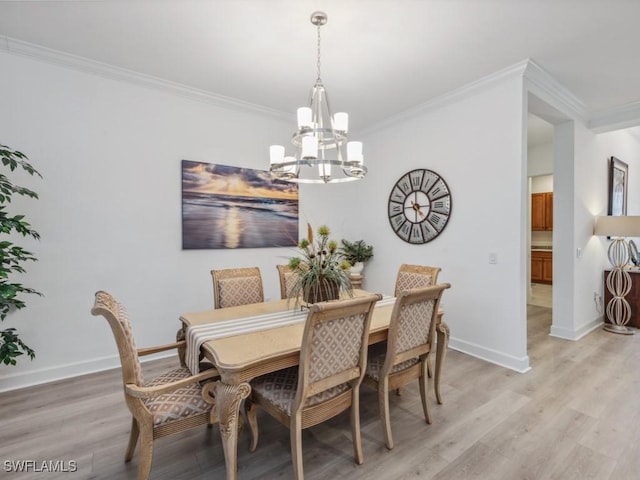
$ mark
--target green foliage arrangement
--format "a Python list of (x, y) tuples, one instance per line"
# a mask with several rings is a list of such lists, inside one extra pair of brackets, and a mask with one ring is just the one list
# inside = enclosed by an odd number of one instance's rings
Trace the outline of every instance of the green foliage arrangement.
[(373, 246), (368, 245), (362, 240), (358, 240), (353, 242), (343, 239), (340, 251), (344, 258), (353, 265), (358, 262), (367, 262), (373, 255)]
[(351, 264), (345, 259), (339, 251), (337, 242), (329, 238), (330, 232), (329, 228), (324, 224), (317, 229), (318, 239), (314, 241), (313, 227), (307, 225), (307, 238), (303, 238), (298, 245), (301, 256), (291, 258), (289, 262), (289, 268), (299, 276), (292, 289), (291, 295), (297, 299), (301, 296), (303, 300), (312, 303), (316, 299), (321, 298), (324, 291), (344, 291), (353, 297), (353, 289), (349, 277), (349, 271)]
[[(11, 202), (13, 195), (19, 195), (37, 199), (38, 195), (34, 191), (14, 184), (5, 173), (7, 168), (12, 172), (19, 168), (23, 170), (32, 176), (36, 175), (43, 178), (28, 161), (27, 155), (0, 144), (0, 159), (5, 172), (0, 174), (0, 232), (6, 238), (0, 238), (0, 320), (4, 321), (9, 313), (24, 308), (27, 304), (21, 299), (20, 294), (42, 294), (33, 289), (10, 280), (10, 275), (16, 273), (24, 273), (23, 262), (28, 261), (37, 261), (36, 257), (30, 252), (6, 239), (8, 235), (14, 233), (39, 239), (39, 235), (24, 218), (24, 215), (13, 215), (8, 213), (7, 207)], [(36, 353), (21, 340), (15, 328), (8, 328), (0, 331), (0, 363), (7, 365), (15, 365), (17, 357), (26, 354), (33, 360)]]

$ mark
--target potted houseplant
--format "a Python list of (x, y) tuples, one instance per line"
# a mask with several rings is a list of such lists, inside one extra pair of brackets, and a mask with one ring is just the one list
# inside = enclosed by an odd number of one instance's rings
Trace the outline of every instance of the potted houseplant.
[(351, 270), (351, 274), (361, 274), (365, 264), (373, 255), (373, 246), (368, 245), (362, 240), (358, 240), (353, 242), (343, 239), (340, 251), (344, 258), (352, 265)]
[[(24, 272), (23, 262), (37, 260), (33, 254), (7, 239), (8, 236), (16, 233), (24, 237), (28, 236), (39, 240), (39, 235), (24, 218), (24, 215), (12, 215), (7, 212), (7, 206), (11, 201), (14, 194), (37, 199), (38, 195), (32, 190), (14, 184), (5, 173), (0, 173), (0, 233), (6, 237), (0, 240), (0, 320), (5, 320), (8, 314), (26, 306), (20, 294), (41, 294), (35, 290), (9, 279), (11, 274)], [(25, 354), (33, 359), (36, 353), (23, 342), (15, 328), (8, 328), (0, 331), (0, 364), (15, 365), (17, 357)], [(19, 168), (32, 176), (41, 176), (28, 161), (27, 155), (0, 144), (0, 159), (3, 167), (7, 168), (12, 172)]]
[(329, 238), (330, 230), (325, 224), (317, 229), (318, 238), (314, 239), (313, 228), (308, 224), (307, 231), (307, 238), (303, 238), (299, 243), (300, 257), (292, 257), (289, 261), (289, 268), (297, 275), (297, 279), (292, 289), (290, 298), (296, 298), (297, 303), (300, 298), (307, 303), (314, 303), (338, 298), (341, 290), (352, 296), (353, 292), (349, 276), (350, 263), (344, 259), (338, 248), (337, 242)]

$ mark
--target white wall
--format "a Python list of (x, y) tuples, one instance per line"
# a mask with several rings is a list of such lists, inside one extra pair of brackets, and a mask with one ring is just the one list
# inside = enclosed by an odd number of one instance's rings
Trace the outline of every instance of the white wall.
[[(525, 323), (522, 311), (526, 261), (520, 253), (526, 239), (523, 215), (527, 207), (527, 195), (522, 189), (523, 170), (522, 159), (522, 78), (517, 77), (495, 82), (476, 94), (376, 131), (364, 138), (371, 173), (358, 187), (358, 196), (365, 200), (358, 203), (352, 214), (358, 216), (362, 237), (375, 246), (375, 256), (365, 269), (367, 290), (392, 291), (398, 266), (402, 263), (428, 264), (443, 267), (439, 280), (452, 283), (452, 288), (444, 293), (445, 320), (451, 328), (452, 347), (519, 370), (527, 370)], [(414, 168), (426, 168), (436, 171), (445, 179), (452, 193), (452, 212), (448, 225), (439, 237), (425, 245), (410, 245), (398, 238), (390, 227), (386, 212), (389, 193), (393, 185), (404, 174)], [(489, 264), (490, 252), (497, 253), (498, 264)]]
[(553, 175), (541, 175), (539, 176), (532, 177), (531, 188), (531, 193), (536, 193), (553, 192)]
[(553, 151), (553, 143), (544, 143), (533, 146), (528, 149), (528, 175), (534, 177), (544, 175), (552, 174), (554, 166)]
[(43, 298), (27, 297), (27, 308), (10, 316), (0, 327), (15, 326), (37, 355), (35, 361), (22, 360), (16, 368), (0, 367), (0, 390), (118, 365), (115, 345), (105, 320), (89, 315), (96, 289), (106, 289), (128, 307), (139, 346), (163, 344), (175, 337), (180, 313), (214, 307), (210, 269), (255, 265), (262, 269), (266, 297), (280, 298), (275, 263), (282, 263), (280, 256), (291, 256), (291, 249), (181, 250), (181, 159), (187, 159), (262, 169), (267, 169), (269, 143), (290, 137), (292, 124), (250, 111), (228, 109), (157, 90), (81, 72), (0, 52), (0, 142), (25, 152), (45, 179), (24, 181), (40, 193), (40, 201), (16, 200), (14, 207), (24, 213), (43, 239), (24, 242), (39, 258), (19, 280), (45, 294)]

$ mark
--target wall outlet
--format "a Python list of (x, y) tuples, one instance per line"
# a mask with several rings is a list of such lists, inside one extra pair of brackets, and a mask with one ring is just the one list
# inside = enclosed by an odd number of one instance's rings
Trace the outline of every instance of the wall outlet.
[(498, 264), (497, 253), (489, 253), (489, 264)]
[(603, 300), (602, 296), (598, 292), (594, 292), (594, 301), (597, 313), (602, 313), (603, 311)]

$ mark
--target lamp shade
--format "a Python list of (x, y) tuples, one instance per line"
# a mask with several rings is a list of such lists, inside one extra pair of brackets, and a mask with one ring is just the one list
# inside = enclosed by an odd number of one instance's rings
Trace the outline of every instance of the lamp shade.
[(640, 216), (599, 216), (595, 218), (593, 235), (619, 237), (640, 237)]

